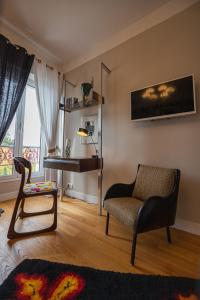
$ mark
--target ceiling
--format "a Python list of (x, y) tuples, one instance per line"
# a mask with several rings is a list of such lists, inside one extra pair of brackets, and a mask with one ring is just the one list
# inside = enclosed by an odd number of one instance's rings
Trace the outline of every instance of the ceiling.
[(117, 33), (151, 13), (170, 1), (168, 0), (79, 0), (0, 0), (1, 10), (0, 14), (7, 22), (33, 40), (56, 56), (61, 64), (65, 64), (85, 54), (95, 46)]
[(90, 49), (89, 48), (128, 26), (132, 23), (143, 17), (168, 1), (168, 0), (81, 0), (5, 0), (1, 1), (1, 13), (10, 23), (18, 28), (26, 34), (30, 36), (37, 42), (50, 51), (64, 62), (66, 62), (79, 56), (84, 52)]

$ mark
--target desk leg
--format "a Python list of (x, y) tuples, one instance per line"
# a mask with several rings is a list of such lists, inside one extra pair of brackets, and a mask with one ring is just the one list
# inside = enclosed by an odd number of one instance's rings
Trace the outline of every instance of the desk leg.
[(102, 200), (102, 187), (103, 177), (103, 173), (101, 169), (98, 174), (98, 199), (99, 211), (99, 215), (102, 216), (102, 203), (103, 205)]
[(64, 192), (63, 194), (64, 182), (64, 173), (65, 172), (61, 171), (61, 184), (60, 195), (60, 199), (61, 203), (63, 200), (63, 196)]

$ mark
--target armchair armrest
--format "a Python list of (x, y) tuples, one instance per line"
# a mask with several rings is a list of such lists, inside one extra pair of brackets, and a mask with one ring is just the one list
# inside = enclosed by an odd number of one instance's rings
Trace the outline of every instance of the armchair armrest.
[(131, 197), (133, 192), (135, 182), (130, 184), (119, 183), (115, 184), (110, 187), (106, 193), (104, 200), (105, 201), (106, 199), (122, 197)]
[(163, 197), (155, 196), (151, 197), (144, 201), (144, 202), (143, 206), (139, 209), (136, 220), (134, 226), (136, 230), (137, 228), (137, 232), (143, 232), (159, 228), (170, 226), (174, 224), (175, 219), (177, 202), (176, 199), (176, 195), (177, 194), (173, 193), (167, 197)]

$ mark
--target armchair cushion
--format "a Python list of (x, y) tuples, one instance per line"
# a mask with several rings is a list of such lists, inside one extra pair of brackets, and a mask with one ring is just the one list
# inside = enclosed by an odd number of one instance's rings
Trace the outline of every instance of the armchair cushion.
[(141, 201), (135, 198), (131, 197), (122, 197), (118, 198), (114, 198), (108, 199), (104, 202), (104, 207), (107, 211), (109, 213), (115, 217), (124, 224), (129, 226), (133, 226), (137, 213), (139, 209), (143, 204), (143, 201)]
[(145, 200), (152, 196), (156, 196), (165, 197), (169, 195), (172, 192), (174, 184), (175, 178), (175, 170), (173, 169), (154, 167), (142, 165), (140, 165), (137, 175), (136, 180), (135, 186), (133, 192), (133, 197), (144, 201)]

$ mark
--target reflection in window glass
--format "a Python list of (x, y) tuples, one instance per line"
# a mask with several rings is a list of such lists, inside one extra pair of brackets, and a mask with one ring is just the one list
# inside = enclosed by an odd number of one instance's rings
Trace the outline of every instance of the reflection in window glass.
[(24, 158), (28, 159), (32, 164), (32, 170), (33, 172), (37, 172), (39, 171), (40, 163), (40, 156), (41, 134), (41, 125), (40, 121), (38, 108), (35, 88), (32, 87), (27, 85), (26, 89), (25, 106), (24, 126), (23, 141), (23, 154)]
[(0, 176), (8, 176), (13, 175), (13, 169), (14, 171), (13, 165), (13, 161), (15, 142), (15, 126), (16, 116), (15, 116), (6, 134), (0, 147)]

